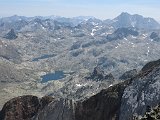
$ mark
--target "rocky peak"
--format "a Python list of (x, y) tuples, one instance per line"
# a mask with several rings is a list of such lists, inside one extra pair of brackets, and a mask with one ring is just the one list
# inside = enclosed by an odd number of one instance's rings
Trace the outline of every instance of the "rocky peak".
[(126, 19), (130, 19), (128, 18), (132, 16), (130, 14), (126, 12), (122, 12), (120, 15), (115, 18), (115, 19), (119, 20), (117, 19), (123, 19), (121, 18)]
[(100, 81), (105, 80), (114, 80), (114, 76), (110, 73), (111, 74), (106, 75), (102, 69), (98, 66), (96, 67), (95, 67), (92, 74), (88, 77), (86, 78), (99, 81), (100, 79)]
[(128, 27), (135, 27), (141, 29), (156, 29), (154, 28), (158, 29), (160, 28), (160, 24), (152, 18), (146, 18), (140, 15), (136, 14), (132, 15), (128, 13), (124, 12), (120, 14), (120, 15), (113, 19), (113, 23), (112, 24), (115, 28)]
[(12, 29), (3, 37), (10, 40), (16, 39), (18, 37), (15, 32), (14, 29)]

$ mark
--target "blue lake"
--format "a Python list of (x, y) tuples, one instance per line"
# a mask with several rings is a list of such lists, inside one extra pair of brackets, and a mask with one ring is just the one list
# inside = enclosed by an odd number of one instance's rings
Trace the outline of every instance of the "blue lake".
[(49, 73), (45, 75), (41, 76), (42, 80), (41, 82), (43, 83), (53, 80), (58, 80), (66, 77), (66, 76), (63, 71), (55, 71), (55, 73)]
[(44, 59), (56, 56), (57, 55), (52, 54), (54, 55), (44, 55), (33, 59), (32, 61), (39, 61), (40, 59)]

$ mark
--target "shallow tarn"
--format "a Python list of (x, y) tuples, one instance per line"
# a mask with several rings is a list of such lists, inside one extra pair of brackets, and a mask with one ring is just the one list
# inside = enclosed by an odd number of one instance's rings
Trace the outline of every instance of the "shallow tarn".
[(59, 80), (65, 78), (66, 76), (63, 71), (56, 71), (53, 73), (49, 73), (45, 75), (41, 76), (42, 79), (41, 83), (43, 83), (54, 80)]

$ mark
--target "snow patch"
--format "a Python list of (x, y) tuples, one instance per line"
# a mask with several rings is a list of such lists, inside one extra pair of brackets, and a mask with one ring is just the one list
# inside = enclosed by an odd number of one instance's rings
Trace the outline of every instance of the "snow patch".
[(94, 36), (94, 33), (91, 33), (91, 36)]
[(132, 36), (132, 38), (136, 39), (137, 37)]
[(86, 86), (88, 84), (76, 84), (77, 88), (78, 87)]
[(84, 85), (78, 84), (75, 85), (78, 87), (80, 87)]
[(96, 29), (92, 29), (91, 35), (94, 36), (94, 31), (95, 33)]
[(125, 38), (123, 39), (127, 41), (129, 39)]
[(145, 38), (147, 37), (147, 34), (142, 34), (144, 39)]
[(90, 23), (95, 26), (96, 25), (98, 25), (98, 23), (92, 22)]
[(131, 22), (132, 27), (135, 27), (136, 23), (136, 21), (132, 21), (134, 22)]
[(150, 18), (148, 21), (149, 22), (151, 22)]

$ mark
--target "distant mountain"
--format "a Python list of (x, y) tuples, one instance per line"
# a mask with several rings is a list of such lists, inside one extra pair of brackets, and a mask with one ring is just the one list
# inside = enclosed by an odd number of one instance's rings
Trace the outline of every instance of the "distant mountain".
[[(0, 19), (0, 31), (4, 31), (9, 30), (13, 28), (16, 31), (18, 31), (24, 28), (24, 27), (28, 27), (30, 24), (30, 23), (38, 22), (34, 20), (44, 21), (49, 20), (50, 20), (50, 24), (53, 24), (55, 20), (56, 21), (60, 24), (66, 25), (71, 27), (82, 26), (84, 30), (84, 28), (85, 28), (90, 31), (91, 31), (96, 28), (97, 30), (99, 26), (100, 27), (105, 28), (105, 29), (99, 31), (99, 33), (103, 33), (101, 32), (110, 27), (116, 28), (115, 29), (123, 27), (136, 27), (134, 28), (149, 30), (154, 29), (158, 29), (160, 28), (160, 24), (152, 18), (146, 18), (138, 14), (132, 15), (128, 13), (124, 12), (115, 18), (111, 20), (108, 19), (103, 21), (94, 17), (90, 16), (81, 16), (70, 18), (63, 17), (59, 16), (53, 16), (55, 15), (49, 16), (39, 16), (29, 17), (14, 15), (15, 16), (5, 17)], [(39, 27), (36, 27), (41, 29), (41, 24), (39, 24)], [(92, 33), (92, 37), (93, 35), (95, 33)], [(38, 23), (34, 23), (36, 24)], [(34, 26), (33, 24), (32, 26)]]
[(112, 24), (115, 28), (128, 27), (135, 27), (141, 29), (158, 29), (160, 28), (160, 24), (152, 18), (146, 18), (140, 15), (136, 14), (132, 15), (128, 13), (124, 12), (123, 11), (120, 15), (113, 19)]
[(24, 16), (13, 15), (13, 16), (1, 18), (0, 22), (1, 21), (6, 22), (12, 22), (10, 21), (14, 22), (13, 21), (26, 20), (29, 18)]

